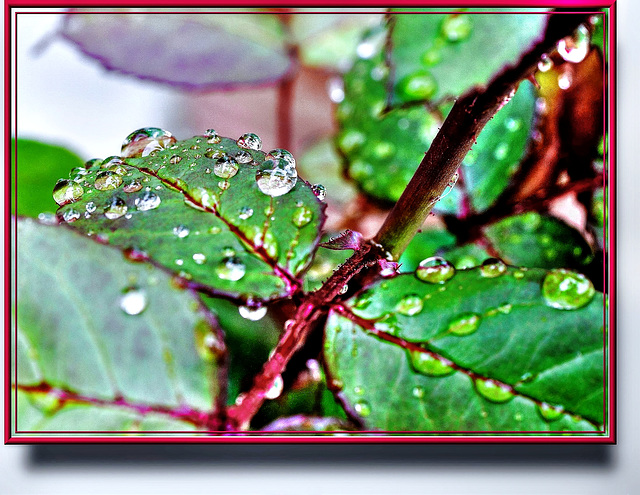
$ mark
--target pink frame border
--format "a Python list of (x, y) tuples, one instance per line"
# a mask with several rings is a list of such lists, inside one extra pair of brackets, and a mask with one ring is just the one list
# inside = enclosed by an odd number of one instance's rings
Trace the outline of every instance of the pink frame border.
[[(615, 170), (616, 164), (616, 9), (615, 0), (462, 0), (405, 0), (401, 6), (406, 8), (431, 6), (444, 7), (551, 7), (571, 9), (609, 8), (605, 15), (604, 35), (608, 53), (603, 69), (604, 91), (605, 144), (603, 181), (608, 193), (604, 231), (610, 240), (605, 249), (604, 271), (605, 291), (608, 297), (608, 310), (604, 314), (605, 326), (608, 330), (609, 362), (609, 382), (604, 384), (609, 404), (608, 433), (600, 436), (534, 436), (536, 432), (511, 433), (459, 432), (426, 434), (422, 432), (366, 432), (353, 436), (337, 436), (317, 432), (309, 433), (264, 433), (258, 432), (226, 433), (222, 436), (203, 432), (150, 432), (142, 436), (128, 436), (123, 432), (63, 432), (68, 435), (76, 433), (84, 436), (66, 436), (55, 433), (40, 432), (32, 436), (15, 436), (11, 430), (11, 405), (17, 406), (11, 394), (12, 362), (10, 350), (12, 321), (10, 308), (13, 296), (12, 277), (15, 273), (10, 254), (14, 221), (11, 217), (11, 202), (16, 200), (15, 183), (11, 191), (11, 135), (17, 124), (12, 118), (12, 110), (17, 111), (17, 104), (11, 94), (12, 88), (17, 87), (17, 73), (12, 76), (16, 37), (12, 25), (17, 16), (14, 8), (105, 7), (176, 7), (175, 2), (168, 0), (140, 0), (133, 2), (124, 0), (96, 1), (70, 0), (64, 3), (54, 0), (5, 0), (5, 137), (5, 182), (8, 193), (5, 197), (5, 381), (4, 386), (5, 444), (57, 443), (120, 443), (124, 444), (139, 443), (348, 443), (356, 444), (377, 443), (528, 443), (549, 444), (572, 443), (607, 444), (616, 443), (617, 432), (616, 385), (616, 180)], [(386, 7), (389, 3), (379, 0), (370, 0), (366, 5), (358, 3), (345, 4), (335, 0), (325, 0), (320, 4), (306, 0), (293, 3), (285, 2), (277, 7)], [(274, 7), (265, 0), (226, 3), (217, 1), (190, 0), (179, 7)]]

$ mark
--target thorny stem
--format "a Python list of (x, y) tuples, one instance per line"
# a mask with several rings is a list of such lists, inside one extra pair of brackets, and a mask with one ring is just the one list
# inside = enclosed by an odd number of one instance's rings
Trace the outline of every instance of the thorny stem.
[(275, 379), (283, 373), (287, 364), (295, 352), (302, 347), (313, 327), (314, 322), (328, 310), (330, 303), (340, 295), (346, 283), (363, 270), (375, 264), (378, 259), (382, 258), (383, 254), (379, 247), (372, 243), (366, 243), (337, 270), (323, 285), (319, 290), (310, 294), (303, 304), (299, 306), (292, 320), (285, 324), (285, 332), (260, 374), (255, 377), (252, 389), (244, 395), (236, 406), (228, 409), (229, 429), (246, 429), (263, 402), (267, 393), (272, 386)]
[(294, 353), (302, 347), (313, 327), (313, 323), (335, 303), (345, 285), (360, 272), (364, 273), (389, 253), (397, 260), (423, 223), (436, 200), (440, 196), (485, 125), (508, 100), (520, 81), (525, 78), (535, 70), (542, 55), (551, 51), (559, 40), (571, 34), (579, 25), (587, 20), (587, 15), (564, 14), (550, 16), (544, 39), (523, 55), (516, 66), (507, 68), (495, 77), (486, 88), (473, 88), (458, 99), (402, 196), (391, 211), (374, 240), (364, 244), (353, 256), (340, 266), (320, 289), (312, 293), (298, 309), (293, 319), (286, 324), (285, 332), (271, 356), (255, 379), (252, 389), (244, 395), (236, 406), (228, 409), (228, 429), (247, 429), (251, 419), (257, 412), (278, 375), (282, 374)]
[(391, 211), (375, 238), (376, 242), (380, 244), (397, 260), (420, 228), (438, 199), (486, 124), (510, 98), (520, 82), (535, 70), (542, 55), (551, 51), (559, 40), (571, 34), (579, 25), (587, 20), (586, 15), (578, 14), (551, 14), (544, 38), (531, 49), (523, 55), (517, 65), (506, 68), (493, 79), (485, 89), (477, 87), (472, 88), (457, 100), (410, 182), (400, 198)]

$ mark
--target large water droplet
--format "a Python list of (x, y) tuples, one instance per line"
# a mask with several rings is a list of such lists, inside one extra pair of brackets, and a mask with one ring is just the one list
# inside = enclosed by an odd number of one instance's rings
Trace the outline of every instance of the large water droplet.
[(293, 224), (300, 228), (305, 226), (310, 223), (313, 218), (313, 212), (309, 209), (304, 206), (300, 206), (295, 209), (293, 214), (292, 219)]
[(188, 228), (184, 225), (179, 225), (175, 227), (174, 227), (172, 233), (179, 238), (184, 238), (188, 236), (190, 232), (189, 228)]
[(242, 148), (256, 150), (260, 150), (262, 147), (262, 142), (260, 138), (257, 134), (251, 133), (245, 133), (236, 141), (237, 145)]
[(280, 160), (284, 160), (288, 164), (292, 166), (296, 165), (295, 159), (292, 153), (284, 149), (273, 149), (266, 154), (265, 160), (273, 160), (275, 161)]
[(475, 313), (464, 313), (459, 315), (451, 320), (448, 326), (448, 332), (454, 335), (461, 336), (469, 335), (475, 332), (479, 327), (481, 320), (479, 315)]
[(581, 62), (586, 56), (589, 50), (590, 44), (590, 34), (588, 28), (584, 25), (580, 25), (572, 36), (564, 38), (558, 42), (557, 47), (558, 52), (563, 59), (568, 62), (577, 63)]
[(117, 196), (114, 196), (108, 204), (105, 209), (104, 214), (106, 218), (113, 220), (121, 217), (126, 214), (128, 208), (124, 200)]
[(95, 188), (101, 191), (115, 189), (122, 184), (122, 176), (112, 171), (107, 170), (97, 173), (94, 185)]
[(408, 316), (412, 316), (417, 314), (421, 312), (423, 308), (423, 302), (421, 297), (415, 294), (411, 294), (404, 297), (396, 304), (395, 309), (398, 313)]
[(564, 408), (561, 406), (554, 406), (544, 402), (538, 405), (538, 410), (540, 414), (546, 421), (551, 422), (561, 418), (564, 413)]
[(216, 268), (216, 272), (219, 278), (228, 281), (238, 281), (245, 275), (246, 267), (239, 258), (233, 255), (231, 255), (222, 259)]
[(542, 295), (547, 305), (557, 309), (568, 310), (572, 310), (580, 308), (588, 304), (593, 298), (595, 294), (595, 289), (591, 281), (586, 277), (579, 273), (564, 269), (553, 269), (545, 277), (542, 284)]
[(122, 147), (121, 155), (124, 157), (143, 157), (148, 155), (154, 151), (160, 150), (173, 144), (177, 141), (169, 132), (159, 128), (148, 127), (148, 128), (138, 129), (125, 138)]
[(82, 198), (84, 191), (80, 184), (67, 180), (62, 179), (58, 180), (53, 190), (53, 198), (58, 205), (62, 206), (71, 203), (76, 202)]
[(397, 85), (397, 92), (406, 100), (419, 100), (431, 98), (436, 92), (438, 88), (435, 78), (427, 70), (419, 70), (402, 78)]
[(266, 315), (267, 311), (267, 306), (248, 307), (250, 306), (241, 306), (237, 309), (239, 309), (239, 314), (245, 319), (252, 321), (258, 321), (262, 319)]
[(283, 195), (292, 190), (297, 181), (297, 172), (295, 166), (283, 159), (269, 160), (264, 161), (256, 172), (256, 180), (259, 190), (267, 195), (274, 197)]
[(446, 17), (441, 24), (441, 32), (445, 38), (450, 42), (458, 42), (468, 38), (472, 30), (472, 21), (470, 16), (465, 14), (453, 14)]
[(455, 275), (455, 269), (453, 265), (441, 257), (430, 257), (420, 262), (415, 274), (418, 279), (433, 284), (443, 284)]
[(145, 191), (142, 195), (136, 198), (134, 202), (137, 209), (141, 211), (145, 211), (157, 208), (161, 204), (161, 199), (158, 195), (151, 191)]
[(143, 312), (146, 308), (148, 302), (146, 292), (136, 287), (129, 287), (124, 290), (119, 302), (120, 307), (127, 315), (137, 315)]
[(281, 394), (283, 390), (283, 385), (284, 385), (282, 376), (278, 375), (274, 380), (271, 386), (265, 395), (265, 398), (272, 400), (278, 398)]
[(489, 258), (483, 262), (480, 271), (481, 275), (486, 278), (494, 278), (502, 275), (507, 272), (507, 267), (504, 262), (498, 259), (494, 258)]
[(237, 162), (234, 159), (227, 156), (217, 159), (213, 170), (215, 175), (221, 178), (226, 179), (230, 178), (236, 175), (239, 169)]
[(500, 403), (506, 402), (514, 397), (514, 394), (512, 388), (505, 384), (489, 379), (476, 379), (475, 382), (476, 388), (479, 394), (485, 398), (493, 402)]
[(442, 358), (436, 357), (429, 353), (416, 350), (412, 351), (408, 351), (411, 365), (417, 372), (429, 376), (437, 377), (446, 376), (452, 374), (455, 370), (451, 367), (452, 363)]

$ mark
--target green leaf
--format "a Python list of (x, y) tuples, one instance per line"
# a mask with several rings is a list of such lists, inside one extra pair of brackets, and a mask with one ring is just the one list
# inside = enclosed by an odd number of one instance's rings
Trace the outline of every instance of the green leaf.
[(207, 341), (217, 339), (210, 313), (202, 309), (198, 298), (192, 291), (175, 288), (169, 275), (145, 263), (129, 263), (118, 251), (59, 227), (41, 225), (32, 220), (19, 220), (17, 224), (17, 289), (16, 304), (17, 386), (25, 395), (18, 403), (18, 427), (67, 430), (72, 429), (107, 430), (123, 428), (164, 429), (201, 427), (217, 396), (216, 358)]
[(461, 170), (472, 208), (478, 211), (483, 211), (493, 204), (510, 182), (510, 178), (520, 169), (520, 163), (528, 151), (528, 139), (532, 131), (536, 102), (536, 91), (530, 82), (522, 81), (517, 91), (510, 101), (490, 120), (482, 131), (475, 144), (465, 158)]
[(449, 249), (445, 249), (440, 255), (456, 267), (456, 269), (461, 269), (472, 268), (481, 265), (486, 260), (492, 257), (486, 250), (486, 249), (476, 244), (471, 243), (461, 246), (455, 246)]
[[(336, 138), (336, 145), (345, 160), (345, 167), (349, 176), (366, 194), (379, 200), (395, 202), (401, 195), (441, 126), (450, 107), (442, 105), (439, 114), (420, 107), (394, 109), (383, 115), (386, 93), (386, 71), (381, 54), (370, 59), (359, 60), (345, 77), (345, 99), (337, 108), (336, 115), (341, 129)], [(464, 188), (461, 181), (434, 206), (434, 211), (443, 214), (457, 214), (464, 194), (468, 195), (472, 207), (477, 211), (483, 211), (493, 204), (509, 183), (511, 176), (517, 171), (528, 149), (528, 138), (532, 130), (535, 110), (536, 94), (532, 85), (525, 80), (512, 98), (485, 127), (478, 137), (476, 143), (463, 162), (460, 172), (464, 180)]]
[(290, 28), (292, 39), (298, 46), (301, 59), (305, 65), (327, 67), (339, 70), (345, 70), (357, 56), (357, 48), (364, 32), (370, 29), (380, 26), (385, 9), (367, 9), (368, 13), (364, 14), (350, 13), (336, 13), (332, 8), (330, 13), (320, 13), (306, 14), (297, 12), (291, 15)]
[(535, 212), (528, 212), (523, 214), (506, 218), (486, 227), (484, 233), (500, 256), (505, 262), (515, 265), (544, 268), (569, 267), (580, 269), (592, 261), (594, 256), (589, 245), (579, 232), (562, 221), (556, 218), (548, 216), (543, 216)]
[(429, 229), (416, 234), (407, 247), (399, 260), (402, 272), (406, 272), (413, 271), (417, 268), (419, 263), (425, 259), (436, 255), (439, 250), (455, 245), (456, 239), (454, 235), (445, 230)]
[(521, 54), (540, 38), (546, 25), (547, 15), (531, 10), (526, 14), (474, 14), (459, 12), (448, 14), (394, 14), (391, 32), (391, 61), (394, 67), (393, 102), (400, 103), (418, 100), (439, 100), (445, 97), (457, 97), (475, 85), (484, 84), (506, 66), (517, 62)]
[(442, 124), (442, 118), (436, 113), (431, 113), (423, 108), (396, 109), (382, 116), (386, 101), (386, 81), (388, 73), (381, 53), (369, 59), (359, 59), (344, 77), (345, 98), (337, 108), (336, 115), (341, 129), (336, 138), (336, 147), (344, 158), (346, 171), (362, 191), (374, 198), (386, 201), (396, 201), (401, 195)]
[[(297, 279), (309, 264), (317, 244), (324, 219), (324, 203), (318, 200), (307, 183), (299, 179), (290, 191), (275, 197), (261, 192), (256, 177), (267, 164), (264, 152), (240, 147), (234, 139), (216, 138), (196, 137), (161, 148), (146, 156), (109, 160), (94, 164), (81, 179), (84, 193), (78, 201), (61, 207), (58, 211), (59, 218), (67, 219), (70, 227), (88, 235), (99, 236), (102, 242), (150, 259), (181, 276), (186, 284), (207, 293), (240, 301), (260, 302), (287, 295), (300, 283)], [(294, 181), (287, 175), (286, 188), (276, 191), (282, 194)], [(114, 167), (115, 172), (105, 171), (105, 167)]]
[(17, 187), (17, 210), (12, 201), (11, 208), (12, 214), (33, 217), (37, 217), (39, 213), (55, 211), (56, 205), (52, 198), (53, 185), (59, 178), (67, 176), (71, 168), (82, 166), (83, 160), (74, 153), (62, 147), (26, 139), (11, 140), (11, 149), (17, 151), (18, 162), (16, 167), (16, 153), (12, 152), (12, 172), (13, 182)]
[[(603, 298), (586, 279), (571, 272), (514, 269), (499, 263), (492, 263), (476, 269), (459, 271), (450, 279), (440, 284), (426, 283), (413, 274), (405, 274), (378, 284), (350, 300), (345, 310), (334, 310), (329, 316), (325, 330), (325, 357), (330, 375), (343, 386), (342, 392), (352, 411), (360, 416), (366, 428), (393, 431), (530, 431), (545, 432), (595, 430), (603, 420)], [(576, 309), (555, 309), (563, 303), (565, 308), (581, 306)]]
[(274, 83), (285, 75), (291, 68), (283, 27), (275, 14), (253, 13), (232, 14), (220, 12), (180, 13), (145, 13), (143, 9), (136, 9), (135, 13), (114, 9), (109, 13), (97, 14), (77, 9), (68, 13), (59, 34), (74, 44), (84, 53), (96, 59), (107, 69), (134, 76), (140, 79), (164, 83), (184, 89), (197, 91), (228, 89), (240, 85)]
[(326, 193), (328, 200), (333, 204), (340, 206), (345, 205), (354, 199), (357, 194), (356, 190), (350, 182), (346, 181), (342, 175), (342, 169), (340, 159), (336, 152), (331, 139), (327, 138), (317, 142), (304, 151), (297, 163), (301, 172), (310, 183), (321, 183), (326, 189)]

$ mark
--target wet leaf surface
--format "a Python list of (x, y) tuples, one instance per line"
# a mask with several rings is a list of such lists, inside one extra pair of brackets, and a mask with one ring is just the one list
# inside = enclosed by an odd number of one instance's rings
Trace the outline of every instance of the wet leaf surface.
[[(449, 14), (432, 14), (426, 9), (422, 15), (410, 14), (406, 15), (400, 14), (393, 15), (393, 28), (391, 32), (391, 59), (394, 68), (393, 93), (394, 104), (418, 100), (439, 100), (444, 97), (457, 97), (476, 84), (484, 84), (503, 68), (518, 61), (521, 54), (542, 37), (548, 16), (542, 13), (512, 14), (471, 13), (457, 12)], [(419, 8), (411, 12), (420, 12)]]
[(410, 273), (382, 282), (349, 301), (347, 309), (332, 311), (326, 325), (325, 356), (332, 379), (340, 384), (349, 408), (370, 429), (432, 431), (595, 431), (603, 420), (603, 300), (586, 279), (571, 272), (515, 269), (498, 263), (486, 263), (480, 268), (459, 271), (441, 283), (429, 283)]
[(44, 226), (32, 220), (19, 220), (18, 227), (16, 320), (17, 324), (17, 384), (21, 390), (18, 403), (18, 429), (65, 430), (191, 429), (205, 421), (217, 395), (215, 355), (212, 350), (215, 335), (210, 314), (201, 308), (198, 298), (193, 292), (176, 288), (168, 275), (146, 263), (132, 263), (124, 259), (119, 251), (99, 244), (60, 227)]
[(210, 294), (246, 302), (260, 302), (289, 294), (300, 283), (297, 279), (310, 262), (318, 241), (324, 218), (324, 206), (307, 183), (297, 178), (295, 167), (288, 168), (283, 160), (265, 160), (265, 152), (245, 147), (257, 143), (255, 135), (246, 135), (247, 143), (216, 136), (212, 138), (203, 136), (179, 142), (172, 138), (145, 156), (140, 156), (142, 145), (157, 143), (156, 138), (134, 140), (123, 153), (127, 158), (111, 157), (88, 167), (80, 183), (84, 191), (77, 200), (61, 207), (56, 214), (73, 229), (138, 256), (146, 257), (183, 277), (184, 283)]
[(506, 218), (486, 227), (484, 231), (486, 236), (504, 261), (511, 264), (529, 267), (549, 268), (570, 267), (580, 269), (593, 260), (594, 255), (589, 245), (579, 232), (560, 220), (549, 216), (543, 216), (534, 212), (522, 214)]
[(72, 42), (84, 53), (98, 60), (105, 68), (139, 78), (167, 84), (188, 90), (217, 90), (235, 87), (240, 85), (274, 83), (286, 74), (291, 65), (286, 46), (284, 31), (276, 15), (269, 14), (247, 13), (236, 15), (221, 13), (146, 13), (138, 8), (135, 13), (110, 8), (110, 13), (95, 14), (75, 10), (68, 14), (60, 31), (61, 36)]
[[(23, 216), (36, 217), (41, 213), (55, 211), (56, 205), (51, 196), (53, 184), (61, 177), (65, 177), (69, 174), (69, 170), (83, 165), (83, 160), (74, 153), (62, 147), (27, 139), (12, 140), (12, 172), (17, 188), (17, 209), (11, 204), (12, 213)], [(18, 162), (16, 168), (16, 157), (14, 145), (17, 145), (17, 152)]]

